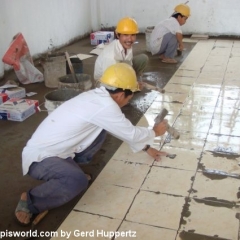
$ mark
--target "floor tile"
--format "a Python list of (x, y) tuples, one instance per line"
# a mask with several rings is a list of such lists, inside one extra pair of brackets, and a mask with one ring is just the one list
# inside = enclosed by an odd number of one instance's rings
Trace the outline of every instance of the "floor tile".
[(192, 188), (193, 189), (191, 195), (190, 193), (190, 197), (192, 197), (204, 199), (211, 199), (215, 201), (220, 201), (239, 202), (239, 198), (238, 200), (237, 195), (239, 188), (239, 179), (229, 177), (217, 178), (216, 179), (207, 177), (210, 175), (204, 175), (202, 172), (198, 172), (195, 178)]
[[(220, 238), (222, 238), (234, 240), (238, 240), (238, 235), (239, 221), (236, 217), (237, 210), (223, 206), (211, 206), (204, 203), (199, 203), (192, 199), (192, 200), (189, 204), (189, 208), (188, 210), (190, 214), (189, 217), (184, 217), (186, 224), (181, 226), (181, 230), (189, 231), (200, 234), (208, 236), (217, 236)], [(223, 227), (228, 226), (230, 227)]]
[(227, 107), (216, 107), (213, 117), (215, 119), (219, 119), (226, 120), (230, 122), (232, 119), (236, 119), (236, 120), (240, 118), (240, 112), (237, 108)]
[(215, 56), (209, 55), (211, 56), (208, 56), (206, 63), (206, 64), (210, 64), (221, 65), (225, 67), (226, 65), (227, 67), (228, 61), (229, 59), (224, 56)]
[(211, 118), (198, 117), (194, 118), (189, 118), (189, 116), (185, 116), (181, 115), (176, 119), (175, 125), (174, 123), (174, 128), (179, 129), (181, 129), (181, 131), (186, 131), (193, 132), (191, 131), (206, 132), (206, 134), (209, 130), (210, 125), (212, 120)]
[(129, 208), (137, 192), (137, 190), (132, 189), (124, 187), (115, 186), (97, 181), (95, 181), (83, 196), (74, 208), (76, 210), (82, 211), (84, 212), (91, 213), (114, 218), (119, 219), (123, 219)]
[(223, 47), (215, 47), (215, 49), (214, 47), (210, 53), (211, 56), (222, 56), (229, 57), (231, 52), (231, 47), (221, 48)]
[[(235, 73), (228, 73), (230, 74), (226, 74), (226, 77), (223, 82), (223, 86), (225, 86), (237, 88), (239, 89), (240, 87), (240, 79), (239, 74), (238, 72), (238, 77), (234, 76), (237, 74)], [(233, 78), (231, 79), (227, 79), (227, 77)]]
[(226, 98), (219, 97), (217, 104), (217, 107), (221, 108), (226, 107), (230, 107), (234, 109), (239, 109), (240, 107), (240, 99), (236, 99)]
[(191, 93), (190, 91), (189, 96), (194, 95), (192, 96), (198, 95), (213, 96), (219, 96), (220, 90), (221, 89), (211, 87), (195, 86), (191, 89)]
[(216, 43), (215, 44), (216, 47), (223, 47), (232, 48), (233, 44), (233, 41), (229, 40), (225, 40), (217, 39)]
[(195, 77), (178, 76), (173, 76), (169, 81), (168, 83), (172, 83), (173, 85), (173, 83), (178, 84), (190, 85), (194, 84), (195, 80), (196, 82), (197, 77), (193, 78)]
[(195, 172), (196, 171), (190, 171), (161, 167), (153, 166), (147, 176), (141, 188), (143, 190), (144, 190), (163, 193), (176, 195), (183, 196), (188, 196), (189, 192)]
[(183, 197), (179, 197), (163, 194), (159, 194), (154, 192), (140, 191), (136, 197), (126, 217), (126, 220), (139, 223), (176, 230), (178, 229), (179, 225), (179, 220), (181, 216), (182, 209), (185, 201)]
[(221, 171), (231, 174), (239, 174), (240, 176), (240, 165), (239, 167), (240, 161), (240, 157), (239, 155), (235, 156), (224, 154), (215, 154), (211, 152), (204, 152), (202, 156), (202, 158), (200, 162), (204, 170), (205, 169), (209, 169)]
[[(197, 78), (199, 76), (200, 72), (200, 71), (189, 70), (183, 69), (178, 69), (175, 73), (173, 77), (171, 78), (180, 77), (184, 77)], [(170, 80), (171, 82), (171, 79)]]
[(164, 88), (166, 92), (171, 92), (180, 93), (184, 93), (188, 94), (189, 90), (190, 92), (191, 86), (187, 85), (172, 84), (170, 83), (168, 84), (167, 84), (165, 88)]
[(236, 91), (236, 89), (232, 87), (223, 86), (221, 89), (220, 97), (226, 98), (229, 99), (239, 99), (240, 95), (240, 92), (238, 91)]
[(159, 96), (155, 101), (170, 102), (176, 102), (181, 104), (181, 103), (183, 104), (185, 100), (188, 95), (188, 93), (181, 93), (169, 92), (165, 92), (165, 93)]
[(201, 153), (201, 151), (193, 150), (186, 149), (173, 147), (163, 146), (163, 149), (162, 147), (161, 151), (166, 152), (172, 155), (177, 155), (173, 158), (172, 158), (164, 156), (160, 159), (163, 159), (159, 162), (156, 162), (155, 160), (154, 165), (157, 166), (168, 167), (172, 168), (185, 170), (196, 171), (200, 157)]
[(200, 77), (195, 81), (194, 86), (214, 87), (220, 88), (222, 84), (223, 80), (223, 78), (218, 78), (202, 77), (202, 76)]
[(85, 213), (82, 212), (72, 211), (68, 216), (66, 220), (61, 224), (57, 231), (58, 236), (51, 238), (52, 240), (65, 239), (79, 239), (79, 238), (88, 240), (95, 239), (109, 239), (111, 232), (115, 232), (118, 228), (121, 223), (121, 220), (111, 218), (103, 217), (102, 216)]
[(168, 146), (181, 148), (195, 150), (202, 150), (203, 147), (205, 143), (206, 133), (196, 132), (183, 132), (179, 131), (180, 133), (180, 138), (178, 139), (170, 138), (168, 137), (165, 139), (164, 146)]
[(189, 95), (191, 96), (187, 97), (184, 103), (184, 105), (195, 105), (208, 106), (208, 107), (210, 106), (215, 107), (218, 100), (218, 97), (216, 96), (199, 95)]
[(225, 153), (226, 151), (229, 152), (231, 154), (239, 154), (240, 152), (240, 147), (239, 143), (240, 141), (240, 137), (220, 135), (210, 134), (207, 137), (206, 146), (205, 144), (204, 150), (214, 151), (218, 151), (218, 149), (222, 149)]
[[(132, 188), (139, 189), (143, 182), (146, 176), (150, 169), (150, 167), (151, 166), (140, 163), (114, 160), (114, 158), (112, 158), (104, 168), (101, 172), (97, 179), (99, 181), (102, 183), (110, 183), (114, 185)], [(143, 152), (142, 151), (142, 155), (147, 156), (147, 154)]]
[(181, 110), (181, 115), (186, 115), (192, 117), (199, 117), (212, 118), (215, 107), (213, 106), (209, 106), (203, 105), (205, 106), (199, 105), (190, 105), (184, 104), (183, 108)]
[(234, 119), (233, 117), (230, 122), (227, 120), (217, 119), (213, 119), (209, 133), (214, 134), (230, 135), (233, 136), (240, 136), (240, 123), (239, 119)]
[(128, 144), (124, 143), (121, 144), (121, 145), (112, 157), (112, 159), (120, 160), (125, 161), (131, 162), (134, 163), (141, 163), (145, 164), (150, 165), (152, 164), (154, 160), (147, 154), (141, 151), (136, 153), (133, 153)]
[[(129, 232), (130, 233), (129, 231), (135, 231), (136, 233), (136, 239), (144, 239), (142, 240), (148, 239), (155, 240), (164, 239), (171, 240), (175, 240), (176, 235), (176, 231), (152, 226), (141, 224), (130, 222), (124, 221), (118, 231), (121, 232), (121, 231), (125, 233)], [(131, 240), (135, 238), (133, 238), (133, 233), (131, 233), (131, 237), (123, 236), (125, 237), (118, 237), (117, 239)]]

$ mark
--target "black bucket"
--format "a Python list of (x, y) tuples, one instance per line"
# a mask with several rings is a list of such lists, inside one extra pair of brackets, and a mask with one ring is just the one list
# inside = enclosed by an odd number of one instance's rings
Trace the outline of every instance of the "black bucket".
[[(76, 74), (79, 73), (83, 73), (83, 64), (81, 59), (80, 61), (80, 59), (76, 57), (77, 58), (70, 58), (70, 60), (72, 64), (74, 71)], [(66, 64), (66, 70), (67, 74), (71, 74), (71, 72), (67, 61)]]

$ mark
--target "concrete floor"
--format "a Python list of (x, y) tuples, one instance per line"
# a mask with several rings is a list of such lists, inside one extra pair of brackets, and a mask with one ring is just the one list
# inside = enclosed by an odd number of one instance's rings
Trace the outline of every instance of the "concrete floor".
[[(175, 65), (161, 63), (159, 59), (148, 54), (150, 58), (150, 62), (144, 77), (151, 83), (166, 89), (166, 94), (160, 94), (154, 91), (145, 90), (135, 95), (131, 103), (122, 110), (134, 124), (145, 126), (152, 126), (154, 117), (165, 106), (170, 112), (169, 123), (181, 132), (181, 140), (174, 140), (169, 135), (156, 139), (156, 147), (176, 155), (175, 159), (164, 157), (162, 161), (158, 163), (148, 158), (144, 153), (132, 154), (124, 143), (109, 135), (104, 145), (91, 164), (83, 167), (87, 172), (91, 171), (96, 179), (84, 195), (80, 196), (60, 208), (51, 210), (41, 223), (37, 227), (38, 231), (57, 231), (58, 235), (55, 239), (66, 239), (60, 236), (61, 231), (68, 232), (72, 231), (71, 239), (75, 237), (81, 238), (79, 232), (93, 231), (95, 235), (83, 239), (97, 239), (96, 232), (103, 230), (110, 234), (110, 231), (136, 231), (137, 239), (188, 239), (198, 240), (203, 239), (239, 239), (238, 232), (239, 225), (238, 214), (238, 182), (240, 170), (239, 165), (239, 125), (240, 119), (239, 108), (239, 78), (234, 73), (238, 71), (240, 46), (239, 41), (229, 40), (224, 41), (218, 40), (199, 41), (196, 45), (186, 39), (184, 55), (178, 58), (179, 63)], [(0, 203), (4, 207), (1, 216), (0, 231), (28, 231), (29, 229), (20, 227), (13, 221), (14, 211), (20, 195), (24, 191), (40, 183), (21, 174), (21, 150), (37, 126), (46, 116), (47, 112), (39, 112), (21, 123), (6, 121), (0, 122), (2, 136), (0, 147), (0, 152), (2, 161), (1, 170), (2, 197)], [(65, 48), (70, 54), (83, 53), (88, 54), (92, 48), (89, 43), (89, 39), (84, 39)], [(52, 90), (41, 83), (24, 86), (28, 92), (33, 91), (39, 93), (31, 99), (38, 99), (41, 104), (44, 100), (44, 94)], [(83, 61), (83, 71), (92, 75), (96, 56)], [(138, 35), (138, 43), (134, 47), (135, 54), (145, 52), (145, 35)], [(130, 235), (121, 239), (131, 239)], [(78, 231), (74, 237), (74, 229)], [(108, 235), (101, 239), (109, 239)], [(41, 239), (48, 239), (51, 237), (42, 237)], [(4, 80), (9, 80), (7, 75)], [(9, 77), (15, 77), (9, 73)]]

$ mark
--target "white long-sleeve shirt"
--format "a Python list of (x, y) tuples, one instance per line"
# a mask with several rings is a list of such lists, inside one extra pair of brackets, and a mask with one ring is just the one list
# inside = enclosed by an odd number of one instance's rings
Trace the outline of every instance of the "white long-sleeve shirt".
[(29, 141), (27, 143), (22, 153), (22, 166), (24, 176), (28, 172), (30, 165), (34, 162), (39, 162), (48, 157), (57, 156), (63, 158), (74, 157), (74, 153), (82, 152), (84, 150), (94, 141), (103, 129), (120, 139), (128, 143), (133, 151), (134, 152), (142, 150), (146, 144), (152, 144), (156, 133), (151, 129), (143, 127), (133, 126), (131, 122), (125, 117), (120, 108), (103, 86), (80, 94), (62, 104), (46, 117), (36, 130)]
[(110, 66), (116, 63), (121, 62), (127, 61), (128, 62), (132, 65), (133, 53), (132, 48), (128, 49), (127, 50), (126, 54), (125, 55), (125, 51), (118, 39), (114, 39), (110, 44), (105, 47), (97, 58), (95, 63), (94, 70), (94, 78), (95, 80), (99, 80), (102, 76), (105, 70)]
[(170, 32), (174, 35), (176, 35), (176, 33), (182, 33), (181, 27), (179, 23), (176, 18), (172, 17), (169, 18), (164, 20), (157, 24), (154, 28), (150, 36), (150, 50), (152, 54), (153, 55), (158, 53), (160, 49), (164, 35)]

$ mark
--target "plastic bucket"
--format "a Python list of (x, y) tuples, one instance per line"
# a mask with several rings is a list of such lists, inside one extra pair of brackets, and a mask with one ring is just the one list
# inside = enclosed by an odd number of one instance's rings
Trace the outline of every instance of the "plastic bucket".
[(154, 26), (149, 26), (145, 31), (146, 46), (146, 50), (147, 52), (151, 52), (150, 49), (150, 37), (152, 32), (154, 28)]
[(59, 80), (58, 88), (61, 89), (70, 89), (86, 91), (91, 89), (92, 85), (91, 76), (88, 74), (75, 74), (77, 79), (77, 84), (74, 80), (72, 74), (68, 74), (68, 75), (60, 77)]
[(57, 88), (58, 86), (58, 78), (62, 76), (66, 75), (66, 61), (64, 53), (60, 53), (59, 55), (50, 55), (43, 63), (44, 74), (45, 86), (51, 88)]
[(48, 93), (44, 96), (45, 100), (45, 105), (44, 105), (48, 112), (48, 114), (49, 114), (59, 106), (66, 101), (76, 96), (82, 92), (83, 91), (78, 91), (71, 89), (57, 89), (59, 90), (55, 90)]

